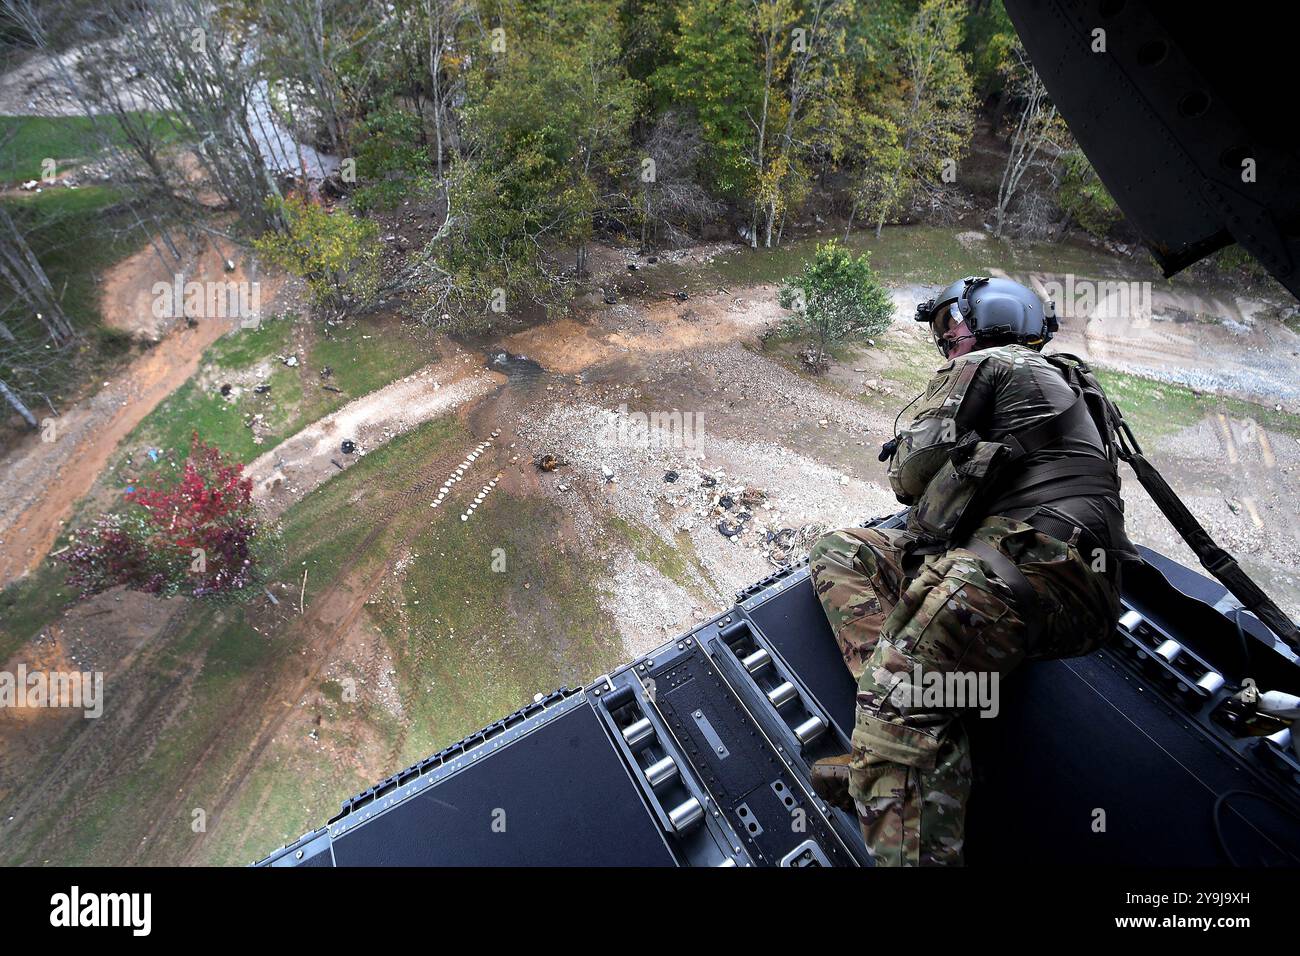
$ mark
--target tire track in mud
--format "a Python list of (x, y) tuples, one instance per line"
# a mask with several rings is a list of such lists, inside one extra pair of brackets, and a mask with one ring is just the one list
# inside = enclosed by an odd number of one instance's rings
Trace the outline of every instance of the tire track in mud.
[[(332, 650), (344, 643), (359, 622), (366, 606), (384, 590), (385, 580), (405, 554), (412, 540), (429, 526), (417, 520), (408, 533), (392, 546), (388, 561), (376, 571), (359, 597), (360, 605), (347, 620), (339, 624)], [(398, 724), (397, 733), (380, 765), (384, 769), (373, 774), (372, 784), (405, 764), (401, 755), (413, 726), (409, 716), (420, 692), (416, 689), (403, 689), (399, 679), (394, 685), (404, 718)], [(392, 655), (381, 632), (364, 659), (351, 661), (360, 673), (377, 674), (383, 657)], [(454, 464), (415, 494), (405, 494), (405, 507), (428, 507), (426, 500), (454, 470)], [(368, 695), (349, 718), (352, 723), (373, 722), (376, 712), (385, 708), (375, 695)], [(471, 483), (465, 492), (456, 493), (461, 482), (454, 482), (439, 510), (451, 509), (453, 517), (457, 512), (454, 506), (458, 501), (467, 506), (473, 499), (478, 485)], [(265, 787), (258, 796), (252, 811), (234, 842), (240, 844), (273, 794), (273, 788)], [(492, 446), (480, 452), (473, 465), (488, 463), (487, 473), (500, 474), (497, 460), (502, 450), (495, 441)], [(305, 695), (320, 682), (323, 671), (332, 661), (323, 660), (310, 679), (305, 681), (302, 691)], [(242, 778), (228, 795), (223, 807), (238, 795), (243, 786)], [(277, 729), (266, 738), (267, 747), (275, 740)], [(249, 771), (255, 769), (257, 757), (249, 765)], [(431, 520), (452, 520), (442, 516)], [(400, 667), (400, 659), (393, 662)]]
[[(388, 751), (384, 766), (388, 768), (390, 773), (399, 770), (407, 763), (402, 756), (413, 724), (409, 719), (401, 722), (393, 742)], [(398, 694), (404, 714), (411, 714), (420, 691), (414, 688), (403, 690), (399, 683)], [(493, 446), (497, 454), (492, 455), (487, 472), (499, 476), (502, 470), (500, 457), (502, 453), (499, 446)], [(444, 503), (444, 507), (457, 499), (463, 499), (466, 508), (476, 493), (473, 485), (461, 496), (454, 496), (449, 493)], [(448, 687), (456, 687), (455, 680), (447, 680)], [(367, 714), (376, 705), (372, 704), (367, 709)], [(480, 456), (479, 461), (484, 461), (488, 456)]]
[[(490, 448), (477, 461), (489, 463), (488, 472), (500, 478), (508, 465), (511, 447), (518, 437), (509, 423), (517, 421), (523, 405), (527, 404), (528, 396), (520, 393), (512, 383), (508, 382), (480, 400), (465, 407), (465, 418), (478, 430), (487, 433), (498, 432)], [(384, 763), (390, 773), (401, 770), (407, 763), (402, 754), (412, 728), (411, 720), (403, 720)], [(403, 691), (399, 683), (398, 692), (404, 714), (410, 714), (419, 691), (412, 689)], [(472, 500), (475, 494), (472, 484), (465, 494), (465, 504)], [(442, 507), (453, 504), (453, 495), (449, 494)], [(375, 705), (371, 703), (366, 711), (367, 717)], [(455, 687), (457, 682), (448, 680), (448, 685)], [(453, 483), (453, 491), (460, 483)]]
[[(84, 807), (94, 807), (107, 789), (148, 759), (166, 727), (183, 709), (187, 690), (202, 667), (172, 668), (171, 676), (151, 692), (146, 685), (165, 670), (160, 665), (187, 614), (178, 608), (153, 640), (117, 664), (123, 674), (143, 674), (142, 683), (130, 685), (126, 698), (128, 710), (109, 721), (85, 721), (75, 725), (60, 737), (54, 749), (60, 754), (54, 764), (31, 776), (29, 785), (11, 796), (13, 820), (6, 823), (6, 829), (16, 833), (33, 815), (33, 809), (61, 808), (53, 825), (27, 842), (23, 862), (36, 862), (42, 848), (56, 844), (69, 833)], [(124, 752), (133, 754), (132, 768), (113, 764), (111, 757)]]

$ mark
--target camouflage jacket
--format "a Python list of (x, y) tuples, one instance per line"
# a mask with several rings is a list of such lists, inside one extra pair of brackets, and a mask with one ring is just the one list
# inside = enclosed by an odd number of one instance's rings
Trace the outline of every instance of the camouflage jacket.
[[(1070, 406), (1076, 397), (1061, 372), (1037, 351), (1018, 345), (1007, 345), (970, 352), (941, 366), (928, 384), (912, 421), (899, 432), (899, 441), (890, 462), (889, 481), (899, 501), (912, 506), (922, 520), (932, 516), (937, 525), (962, 506), (960, 485), (977, 483), (1003, 466), (999, 441), (1048, 420)], [(1122, 504), (1117, 495), (1050, 498), (1042, 503), (1092, 533), (1104, 544), (1128, 555), (1133, 550), (1122, 530)], [(1086, 415), (1059, 440), (1024, 457), (1011, 467), (1019, 469), (1071, 457), (1106, 458), (1107, 445), (1093, 421)], [(1008, 515), (1023, 521), (1028, 513)]]

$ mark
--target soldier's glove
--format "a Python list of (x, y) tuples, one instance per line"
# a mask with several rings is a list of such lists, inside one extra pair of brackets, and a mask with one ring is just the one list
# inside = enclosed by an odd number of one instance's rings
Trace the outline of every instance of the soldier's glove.
[(892, 458), (899, 444), (899, 440), (896, 436), (882, 444), (878, 459), (881, 462), (886, 462)]
[(828, 803), (851, 814), (856, 812), (855, 802), (849, 793), (849, 766), (852, 754), (843, 754), (834, 757), (824, 758), (815, 762), (811, 769), (811, 781), (814, 792)]

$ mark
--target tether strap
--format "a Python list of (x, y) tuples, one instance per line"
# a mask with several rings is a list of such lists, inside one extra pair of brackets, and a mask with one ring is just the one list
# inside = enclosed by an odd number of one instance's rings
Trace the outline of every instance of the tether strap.
[(972, 552), (984, 562), (1000, 580), (1009, 587), (1015, 599), (1017, 612), (1026, 626), (1027, 638), (1026, 653), (1031, 653), (1035, 648), (1043, 626), (1042, 607), (1037, 593), (1014, 561), (994, 546), (979, 538), (970, 538), (962, 547)]
[(1139, 481), (1168, 520), (1197, 555), (1204, 567), (1269, 628), (1278, 639), (1295, 653), (1300, 654), (1300, 627), (1274, 603), (1252, 578), (1243, 571), (1234, 558), (1217, 544), (1164, 479), (1160, 473), (1144, 456), (1141, 448), (1118, 407), (1103, 394), (1104, 405), (1115, 435), (1118, 456), (1134, 470)]
[(1280, 640), (1294, 651), (1300, 653), (1300, 631), (1295, 624), (1240, 567), (1235, 559), (1217, 544), (1154, 467), (1141, 453), (1129, 450), (1123, 454), (1123, 459), (1132, 467), (1140, 482), (1170, 522), (1197, 555), (1204, 567), (1265, 624), (1269, 627)]

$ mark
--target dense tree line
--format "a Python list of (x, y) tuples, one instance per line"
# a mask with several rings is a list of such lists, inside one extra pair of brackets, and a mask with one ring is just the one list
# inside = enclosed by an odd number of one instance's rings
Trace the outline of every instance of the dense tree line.
[[(1054, 204), (1087, 229), (1105, 229), (1113, 209), (1051, 108), (997, 0), (108, 0), (2, 1), (7, 43), (21, 53), (76, 49), (51, 82), (113, 134), (105, 139), (136, 174), (137, 192), (173, 219), (191, 220), (212, 193), (272, 259), (305, 275), (319, 306), (351, 309), (396, 295), (406, 295), (430, 320), (448, 325), (528, 303), (561, 304), (586, 271), (589, 245), (596, 237), (634, 242), (644, 251), (724, 230), (756, 247), (777, 246), (809, 207), (879, 230), (918, 205), (940, 209), (962, 191), (962, 165), (980, 109), (991, 111), (995, 134), (1007, 137), (1011, 153), (995, 212), (999, 232), (1036, 171), (1064, 194)], [(375, 254), (376, 230), (354, 221), (412, 209), (434, 211), (438, 227), (422, 246), (397, 260)], [(55, 344), (71, 335), (37, 276), (0, 276), (49, 322)], [(16, 270), (29, 258), (11, 237), (3, 260)]]

